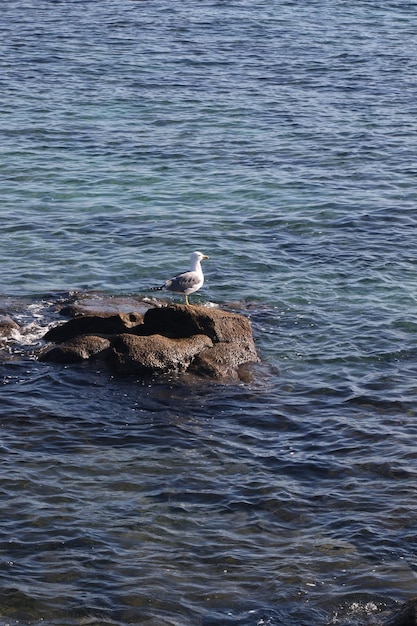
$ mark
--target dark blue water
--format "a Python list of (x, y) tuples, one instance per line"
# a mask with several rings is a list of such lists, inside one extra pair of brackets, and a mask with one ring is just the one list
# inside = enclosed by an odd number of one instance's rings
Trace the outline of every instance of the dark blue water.
[[(22, 328), (1, 345), (0, 468), (0, 624), (39, 625), (253, 626), (380, 625), (387, 612), (416, 594), (417, 362), (417, 204), (415, 157), (417, 151), (416, 4), (374, 0), (256, 1), (15, 0), (0, 11), (0, 120), (1, 232), (0, 312), (18, 321)], [(252, 383), (183, 385), (179, 380), (149, 381), (115, 377), (102, 366), (57, 366), (36, 361), (45, 328), (61, 320), (57, 311), (73, 291), (89, 292), (99, 300), (111, 296), (153, 297), (149, 288), (187, 267), (190, 253), (197, 248), (211, 257), (205, 264), (206, 283), (193, 302), (228, 307), (250, 317), (261, 361)]]

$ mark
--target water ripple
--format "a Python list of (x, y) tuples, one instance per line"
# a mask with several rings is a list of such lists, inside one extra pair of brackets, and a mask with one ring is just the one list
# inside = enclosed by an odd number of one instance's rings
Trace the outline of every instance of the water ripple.
[[(400, 602), (414, 595), (417, 560), (415, 545), (416, 416), (416, 200), (414, 163), (416, 148), (413, 6), (398, 2), (324, 3), (201, 2), (197, 10), (192, 2), (60, 2), (19, 0), (4, 5), (0, 18), (3, 47), (0, 102), (5, 122), (1, 131), (2, 211), (0, 312), (18, 321), (21, 329), (1, 343), (0, 496), (3, 513), (0, 529), (1, 624), (133, 624), (181, 626), (313, 624), (376, 625)], [(156, 383), (112, 376), (105, 368), (69, 367), (38, 363), (35, 357), (45, 330), (60, 319), (58, 308), (72, 291), (149, 296), (149, 287), (186, 264), (193, 248), (209, 253), (205, 284), (196, 301), (218, 304), (250, 317), (261, 361), (252, 384), (185, 386), (175, 379)]]

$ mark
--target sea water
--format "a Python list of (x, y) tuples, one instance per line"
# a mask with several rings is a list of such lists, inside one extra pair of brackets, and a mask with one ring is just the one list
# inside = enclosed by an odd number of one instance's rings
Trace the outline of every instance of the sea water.
[[(381, 623), (386, 612), (416, 594), (417, 362), (417, 202), (415, 156), (417, 152), (416, 4), (403, 1), (279, 0), (136, 0), (17, 0), (3, 3), (0, 18), (1, 313), (15, 318), (23, 329), (3, 347), (1, 363), (0, 624), (193, 626), (364, 625)], [(59, 321), (57, 306), (76, 291), (99, 297), (125, 296), (152, 299), (150, 288), (186, 268), (194, 249), (211, 256), (204, 264), (206, 284), (190, 301), (234, 310), (250, 318), (261, 362), (252, 381), (229, 386), (115, 378), (105, 367), (61, 366), (36, 361), (46, 327)], [(168, 303), (182, 298), (166, 294)]]

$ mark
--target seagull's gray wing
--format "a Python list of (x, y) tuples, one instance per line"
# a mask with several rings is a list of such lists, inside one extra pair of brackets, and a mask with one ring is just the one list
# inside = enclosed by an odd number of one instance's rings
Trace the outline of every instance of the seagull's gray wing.
[(195, 286), (201, 282), (201, 276), (196, 272), (190, 271), (179, 274), (165, 283), (165, 288), (173, 291), (182, 292)]

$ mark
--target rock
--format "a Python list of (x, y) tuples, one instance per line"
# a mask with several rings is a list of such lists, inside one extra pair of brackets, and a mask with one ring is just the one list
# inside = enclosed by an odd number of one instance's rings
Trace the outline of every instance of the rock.
[(96, 315), (100, 316), (107, 315), (115, 315), (118, 313), (138, 313), (142, 315), (150, 308), (150, 304), (141, 299), (127, 296), (115, 296), (107, 295), (97, 292), (85, 293), (78, 293), (68, 299), (66, 303), (59, 309), (59, 314), (70, 318), (91, 315)]
[(6, 339), (12, 337), (16, 332), (20, 331), (20, 327), (18, 323), (8, 316), (0, 315), (0, 338)]
[(417, 597), (406, 603), (388, 619), (388, 621), (384, 623), (384, 626), (417, 626)]
[(159, 332), (172, 337), (188, 336), (200, 333), (208, 336), (213, 342), (213, 346), (200, 352), (190, 365), (190, 371), (198, 375), (219, 380), (225, 378), (240, 379), (239, 367), (244, 364), (259, 361), (256, 351), (249, 320), (241, 315), (221, 310), (198, 306), (175, 305), (147, 311), (144, 317), (144, 328), (149, 332)]
[(234, 379), (248, 380), (249, 377), (247, 372), (240, 372), (240, 366), (258, 361), (257, 356), (247, 344), (247, 342), (226, 344), (222, 343), (215, 344), (212, 348), (201, 351), (195, 358), (190, 367), (189, 371), (201, 376), (220, 380), (225, 378)]
[(212, 309), (200, 306), (173, 305), (165, 307), (149, 309), (144, 316), (144, 325), (148, 333), (158, 333), (172, 337), (184, 337), (201, 334), (209, 336), (213, 342), (234, 342), (249, 338), (253, 343), (251, 327), (249, 320), (241, 315), (218, 309)]
[(121, 373), (134, 373), (142, 375), (150, 375), (186, 372), (196, 354), (208, 346), (212, 346), (212, 342), (209, 337), (202, 335), (196, 335), (192, 337), (172, 339), (158, 334), (147, 336), (138, 336), (131, 334), (122, 334), (115, 338), (112, 347), (111, 363), (116, 370)]
[(57, 346), (47, 349), (40, 353), (39, 358), (40, 361), (48, 361), (67, 364), (81, 362), (99, 356), (104, 356), (111, 344), (109, 339), (103, 337), (92, 335), (81, 335), (65, 342)]
[(258, 361), (249, 320), (239, 314), (200, 306), (173, 305), (147, 310), (143, 317), (137, 312), (129, 313), (88, 315), (75, 318), (48, 331), (43, 339), (60, 344), (42, 352), (39, 356), (40, 360), (67, 363), (79, 362), (94, 357), (104, 357), (110, 366), (119, 373), (127, 374), (152, 375), (189, 372), (195, 375), (217, 380), (249, 380), (248, 371), (243, 372), (243, 366)]
[(80, 335), (92, 334), (97, 335), (106, 335), (119, 334), (128, 331), (137, 326), (143, 324), (143, 316), (137, 313), (119, 313), (115, 315), (107, 314), (88, 315), (83, 317), (77, 317), (68, 321), (49, 330), (44, 336), (44, 340), (57, 343), (66, 341)]

